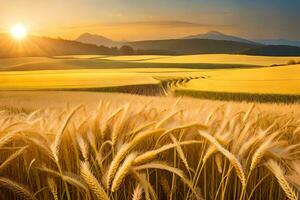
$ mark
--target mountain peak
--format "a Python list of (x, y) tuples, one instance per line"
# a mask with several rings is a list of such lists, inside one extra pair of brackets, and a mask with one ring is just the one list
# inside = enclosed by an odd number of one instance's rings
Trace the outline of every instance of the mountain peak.
[(99, 38), (112, 41), (112, 40), (101, 35), (93, 34), (86, 32), (88, 33), (84, 33), (79, 36), (76, 40), (79, 40), (83, 38), (98, 38), (99, 40)]
[(82, 43), (93, 44), (100, 46), (100, 45), (105, 46), (110, 46), (110, 47), (114, 46), (118, 46), (118, 42), (116, 42), (112, 40), (101, 35), (94, 34), (88, 33), (84, 33), (75, 40)]
[(252, 44), (257, 44), (257, 43), (246, 39), (230, 35), (227, 35), (217, 31), (209, 31), (209, 32), (202, 34), (188, 36), (183, 38), (184, 39), (205, 39), (216, 40), (231, 41), (243, 43)]
[(204, 34), (208, 35), (210, 34), (213, 35), (225, 35), (223, 33), (216, 31), (210, 31)]

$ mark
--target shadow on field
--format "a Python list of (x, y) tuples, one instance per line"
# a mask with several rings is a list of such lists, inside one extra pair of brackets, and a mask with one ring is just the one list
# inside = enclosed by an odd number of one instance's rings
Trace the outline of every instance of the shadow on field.
[[(300, 103), (300, 95), (294, 95), (272, 94), (261, 94), (239, 93), (216, 92), (204, 91), (194, 91), (181, 89), (179, 90), (173, 90), (169, 89), (161, 84), (147, 84), (143, 85), (135, 85), (112, 87), (98, 88), (94, 88), (64, 89), (60, 91), (83, 91), (96, 92), (119, 93), (124, 93), (137, 95), (150, 96), (169, 96), (169, 95), (178, 97), (179, 96), (185, 96), (202, 99), (218, 100), (225, 101), (239, 101), (267, 103), (284, 103), (288, 104), (295, 103)], [(51, 91), (59, 91), (55, 89)]]
[(138, 85), (118, 86), (114, 87), (94, 88), (88, 88), (64, 89), (64, 91), (82, 91), (99, 92), (118, 93), (125, 93), (138, 95), (151, 96), (164, 96), (166, 95), (164, 90), (160, 84), (146, 84), (142, 85)]
[(175, 90), (174, 93), (175, 96), (186, 96), (205, 99), (219, 100), (230, 101), (241, 101), (252, 102), (273, 103), (299, 103), (300, 101), (300, 95), (296, 95), (274, 94), (261, 94), (239, 93), (233, 93), (221, 92), (199, 91), (193, 91), (181, 89), (182, 90)]

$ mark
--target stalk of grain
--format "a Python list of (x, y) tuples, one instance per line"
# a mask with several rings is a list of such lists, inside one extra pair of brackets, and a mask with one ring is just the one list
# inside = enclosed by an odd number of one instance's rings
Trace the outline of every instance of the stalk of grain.
[(216, 146), (216, 147), (219, 151), (221, 153), (226, 157), (227, 157), (236, 170), (237, 175), (239, 178), (243, 186), (246, 186), (246, 179), (244, 171), (242, 166), (236, 157), (222, 146), (215, 138), (206, 132), (202, 131), (198, 131), (198, 132), (201, 136), (205, 138), (209, 141), (212, 142), (210, 143)]
[[(138, 165), (143, 164), (147, 162), (151, 161), (157, 157), (160, 154), (168, 150), (175, 148), (178, 145), (174, 144), (167, 144), (159, 148), (154, 150), (148, 151), (138, 156), (137, 157), (135, 160), (133, 165)], [(194, 140), (191, 140), (187, 141), (180, 142), (177, 144), (181, 146), (188, 145), (196, 144), (200, 144), (204, 143), (202, 141)]]
[(133, 154), (128, 155), (121, 166), (119, 168), (112, 182), (112, 184), (111, 191), (114, 192), (118, 189), (122, 182), (125, 177), (130, 170), (131, 167), (133, 163), (135, 158), (136, 158), (136, 153), (131, 153)]
[(21, 155), (28, 147), (29, 146), (24, 146), (26, 147), (22, 147), (22, 148), (11, 155), (2, 163), (1, 162), (0, 168), (0, 172), (8, 166), (6, 165), (8, 165), (15, 159)]
[(279, 184), (285, 193), (288, 199), (293, 200), (298, 200), (298, 196), (292, 187), (290, 186), (285, 177), (284, 172), (282, 168), (278, 163), (273, 160), (269, 160), (271, 161), (268, 161), (267, 166), (274, 175), (276, 178)]
[(196, 198), (196, 199), (200, 200), (201, 198), (201, 196), (195, 187), (193, 186), (191, 181), (184, 175), (183, 171), (177, 168), (172, 167), (162, 162), (152, 162), (150, 163), (149, 163), (135, 167), (135, 170), (139, 171), (140, 170), (154, 169), (163, 170), (169, 171), (171, 173), (176, 175), (176, 176), (180, 177), (183, 182), (189, 187), (194, 194)]
[(129, 143), (123, 145), (116, 155), (113, 159), (108, 170), (107, 177), (107, 183), (106, 187), (109, 188), (117, 170), (121, 162), (132, 149), (142, 141), (148, 137), (156, 134), (162, 133), (166, 130), (162, 129), (155, 129), (157, 130), (146, 131), (139, 134)]
[(142, 199), (143, 191), (143, 190), (140, 184), (138, 184), (133, 192), (132, 196), (132, 200), (141, 200)]
[(31, 191), (26, 188), (27, 187), (23, 185), (7, 178), (1, 177), (0, 178), (0, 188), (3, 187), (8, 189), (14, 192), (20, 196), (26, 199), (37, 200), (37, 199)]
[(48, 186), (53, 196), (54, 200), (58, 200), (59, 199), (58, 196), (57, 190), (57, 186), (53, 178), (49, 178), (49, 177), (47, 178)]
[(99, 182), (95, 177), (90, 170), (89, 166), (87, 162), (81, 162), (81, 169), (80, 167), (81, 176), (83, 177), (87, 184), (97, 197), (98, 199), (105, 200), (109, 200), (109, 198), (105, 191)]

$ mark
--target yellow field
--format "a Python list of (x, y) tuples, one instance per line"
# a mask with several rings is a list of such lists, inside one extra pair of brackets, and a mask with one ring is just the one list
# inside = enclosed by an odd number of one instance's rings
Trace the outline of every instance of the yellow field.
[[(238, 69), (192, 69), (187, 67), (195, 62), (187, 59), (184, 67), (178, 68), (177, 62), (183, 62), (181, 57), (172, 57), (174, 63), (164, 63), (166, 58), (134, 57), (115, 57), (111, 60), (92, 57), (62, 58), (34, 58), (8, 59), (0, 61), (2, 69), (11, 71), (0, 71), (0, 174), (0, 199), (44, 199), (90, 200), (97, 199), (159, 199), (238, 199), (242, 200), (257, 199), (298, 199), (300, 184), (299, 155), (300, 114), (299, 104), (282, 105), (278, 104), (256, 104), (238, 103), (179, 98), (147, 97), (119, 94), (53, 91), (20, 91), (27, 90), (54, 89), (58, 90), (71, 89), (92, 89), (144, 86), (138, 89), (145, 94), (151, 93), (153, 85), (167, 93), (184, 91), (189, 93), (200, 92), (240, 93), (300, 95), (300, 65)], [(190, 56), (195, 60), (199, 56)], [(280, 58), (284, 64), (286, 58)], [(258, 64), (253, 61), (246, 64)]]
[(20, 71), (0, 72), (0, 90), (11, 90), (34, 89), (56, 89), (79, 88), (97, 88), (110, 87), (123, 86), (136, 85), (159, 84), (160, 82), (154, 78), (168, 74), (167, 77), (198, 74), (197, 70), (181, 69), (165, 69), (159, 68), (153, 69), (138, 69), (109, 69), (107, 70), (103, 69), (97, 70), (91, 69), (69, 70), (54, 70), (32, 71)]
[(137, 55), (135, 56), (113, 56), (105, 57), (105, 59), (115, 61), (140, 61), (142, 62), (151, 60), (155, 62), (156, 60), (159, 61), (162, 59), (166, 58), (175, 57), (173, 56), (168, 56), (152, 55)]
[(233, 93), (249, 93), (256, 94), (254, 93), (269, 94), (300, 94), (300, 65), (294, 65), (292, 66), (273, 67), (254, 69), (246, 69), (224, 70), (219, 70), (211, 72), (207, 71), (208, 72), (202, 73), (210, 78), (193, 80), (186, 84), (180, 88), (197, 91), (228, 92)]
[(50, 71), (38, 71), (30, 72), (32, 71), (20, 72), (4, 72), (0, 74), (0, 88), (10, 90), (35, 89), (55, 89), (78, 88), (94, 88), (109, 87), (130, 85), (156, 84), (159, 82), (150, 77), (143, 74), (129, 73), (118, 73), (108, 72), (104, 73), (100, 70), (60, 70), (56, 71), (52, 70)]
[(68, 55), (64, 56), (54, 56), (53, 58), (63, 59), (66, 58), (81, 59), (91, 59), (100, 58), (109, 57), (106, 55)]
[[(145, 85), (154, 85), (158, 88), (163, 87), (164, 92), (168, 90), (175, 92), (185, 91), (185, 94), (199, 92), (239, 93), (254, 94), (300, 95), (300, 65), (289, 65), (270, 67), (270, 65), (277, 64), (285, 64), (290, 60), (300, 61), (300, 58), (294, 57), (266, 57), (231, 55), (202, 55), (180, 56), (155, 56), (151, 55), (141, 56), (108, 56), (104, 57), (95, 55), (76, 56), (51, 58), (30, 58), (4, 59), (0, 60), (0, 64), (2, 71), (0, 74), (0, 90), (47, 89), (81, 89), (88, 88), (99, 89), (126, 86), (144, 86), (141, 89), (143, 94), (148, 94), (147, 88), (144, 88)], [(241, 65), (241, 68), (231, 69), (221, 69), (223, 64), (230, 68), (231, 63), (233, 65)], [(206, 63), (211, 64), (217, 64), (217, 69), (205, 69)], [(243, 69), (242, 67), (253, 65), (267, 66), (269, 67), (262, 67)]]
[[(242, 64), (257, 65), (270, 66), (275, 64), (279, 65), (284, 64), (286, 64), (291, 60), (298, 62), (300, 61), (300, 57), (278, 57), (256, 56), (236, 55), (218, 54), (211, 54), (207, 55), (198, 55), (176, 56), (143, 56), (139, 57), (139, 59), (143, 60), (139, 62), (168, 63), (200, 63), (229, 64)], [(117, 60), (119, 59), (131, 61), (132, 60), (139, 60), (137, 59), (133, 59), (132, 57), (128, 56), (126, 57), (109, 57), (105, 59)]]
[(242, 200), (255, 199), (284, 199), (297, 200), (299, 196), (300, 181), (299, 166), (300, 159), (299, 136), (300, 132), (299, 115), (299, 105), (256, 104), (204, 101), (196, 99), (181, 98), (145, 97), (128, 95), (56, 91), (58, 92), (0, 92), (0, 123), (1, 127), (0, 142), (0, 199), (44, 199), (90, 200), (99, 199), (110, 200), (155, 199), (187, 199), (191, 200), (214, 199), (238, 199)]

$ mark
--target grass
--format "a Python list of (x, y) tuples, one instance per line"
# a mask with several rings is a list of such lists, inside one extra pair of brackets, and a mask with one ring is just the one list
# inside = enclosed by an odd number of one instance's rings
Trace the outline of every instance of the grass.
[[(76, 105), (81, 99), (76, 100), (82, 93), (73, 93), (68, 97), (68, 92), (26, 92), (27, 96), (9, 92), (0, 98), (2, 106), (9, 103), (20, 108), (27, 108), (23, 104), (27, 97), (33, 107), (23, 112), (17, 112), (8, 106), (0, 111), (0, 199), (143, 199), (297, 199), (299, 194), (299, 163), (300, 159), (299, 148), (299, 105), (271, 105), (239, 103), (225, 103), (188, 99), (143, 97), (117, 94), (103, 94), (100, 102), (96, 105), (99, 93), (90, 98), (87, 93), (84, 100), (91, 99), (94, 104), (84, 105)], [(68, 100), (75, 106), (63, 106), (61, 99)], [(15, 95), (10, 98), (19, 102), (15, 103), (2, 99), (10, 95)], [(43, 106), (37, 104), (38, 98)]]

